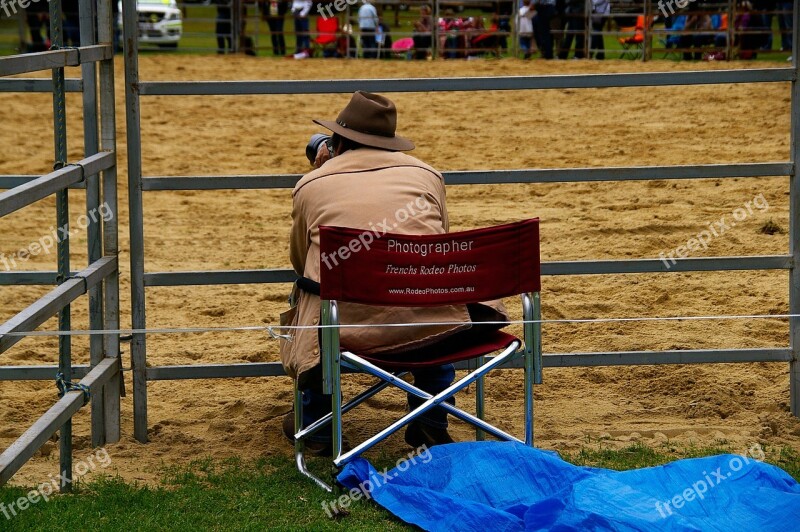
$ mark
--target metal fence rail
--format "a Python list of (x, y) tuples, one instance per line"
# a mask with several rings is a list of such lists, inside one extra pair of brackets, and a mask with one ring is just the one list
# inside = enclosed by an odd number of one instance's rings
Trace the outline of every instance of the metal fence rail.
[[(580, 168), (465, 171), (454, 171), (442, 172), (448, 185), (499, 184), (590, 182), (664, 179), (683, 179), (761, 177), (790, 175), (793, 169), (791, 161), (770, 163), (713, 164), (682, 166), (610, 167)], [(142, 178), (142, 191), (171, 190), (215, 190), (292, 188), (303, 175), (297, 174), (274, 174), (270, 175), (197, 176), (155, 176)]]
[[(116, 187), (116, 133), (112, 41), (112, 0), (80, 0), (80, 37), (84, 47), (63, 49), (61, 0), (49, 0), (50, 19), (53, 51), (0, 58), (0, 77), (41, 70), (52, 70), (52, 79), (0, 79), (0, 92), (51, 92), (53, 96), (54, 126), (54, 171), (43, 176), (0, 175), (0, 188), (9, 189), (0, 194), (0, 218), (55, 194), (58, 234), (56, 271), (6, 271), (0, 273), (0, 285), (57, 285), (53, 290), (0, 325), (0, 355), (53, 316), (58, 316), (59, 331), (69, 331), (71, 327), (70, 303), (86, 293), (89, 297), (89, 323), (92, 330), (119, 329), (118, 211)], [(90, 338), (90, 366), (72, 367), (71, 336), (59, 336), (58, 366), (2, 367), (0, 380), (55, 379), (56, 373), (61, 373), (67, 382), (75, 376), (86, 376), (81, 383), (91, 390), (91, 432), (93, 446), (118, 441), (120, 434), (121, 373), (119, 358), (119, 338), (113, 334)], [(59, 431), (61, 491), (69, 491), (72, 485), (72, 417), (84, 404), (83, 392), (68, 392), (0, 456), (0, 485), (4, 484), (55, 432)], [(70, 205), (68, 193), (69, 188), (83, 188), (87, 192), (84, 211), (87, 222), (88, 267), (75, 273), (70, 267)], [(74, 163), (67, 161), (66, 92), (80, 92), (82, 96), (84, 158)], [(81, 78), (68, 80), (64, 76), (65, 66), (81, 66)], [(101, 200), (107, 211), (100, 221), (97, 217)]]
[(174, 81), (142, 82), (137, 85), (137, 92), (142, 96), (211, 95), (264, 95), (352, 93), (357, 90), (376, 92), (412, 92), (555, 89), (684, 86), (708, 84), (763, 83), (795, 81), (797, 72), (791, 68), (769, 68), (764, 69), (600, 74), (493, 77), (378, 79), (341, 80), (223, 81)]

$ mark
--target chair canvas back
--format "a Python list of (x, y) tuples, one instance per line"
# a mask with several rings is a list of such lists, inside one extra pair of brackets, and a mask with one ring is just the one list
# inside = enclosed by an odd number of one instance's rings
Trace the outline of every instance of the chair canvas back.
[(323, 300), (334, 300), (384, 306), (435, 306), (491, 300), (540, 290), (539, 218), (499, 226), (452, 233), (429, 235), (405, 235), (341, 227), (320, 226), (320, 295)]

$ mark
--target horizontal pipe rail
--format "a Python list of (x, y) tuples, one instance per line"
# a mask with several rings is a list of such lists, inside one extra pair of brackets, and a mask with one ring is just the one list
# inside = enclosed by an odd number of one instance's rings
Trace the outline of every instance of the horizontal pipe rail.
[[(31, 182), (43, 176), (37, 175), (0, 175), (0, 190), (8, 190)], [(86, 187), (85, 181), (71, 184), (69, 188), (74, 189), (85, 189)]]
[[(66, 394), (0, 455), (0, 486), (4, 485), (41, 447), (67, 421), (84, 405), (83, 391), (71, 391)], [(105, 358), (82, 379), (79, 383), (89, 387), (92, 393), (98, 393), (102, 388), (119, 370), (119, 358)]]
[(16, 315), (11, 318), (0, 326), (0, 355), (25, 337), (16, 335), (8, 336), (8, 333), (19, 333), (30, 332), (52, 317), (64, 307), (88, 291), (88, 289), (96, 285), (109, 275), (117, 270), (117, 257), (104, 257), (91, 265), (63, 283)]
[(793, 357), (791, 349), (787, 348), (763, 348), (759, 349), (689, 350), (654, 351), (640, 351), (597, 353), (549, 354), (543, 355), (543, 367), (586, 367), (632, 365), (689, 364), (734, 363), (779, 362), (790, 362)]
[(85, 63), (107, 60), (113, 58), (113, 52), (110, 44), (103, 44), (74, 48), (66, 48), (41, 52), (0, 57), (0, 76), (6, 76), (54, 69), (58, 68), (78, 66)]
[[(0, 271), (0, 286), (27, 285), (31, 285), (35, 286), (40, 285), (44, 286), (49, 285), (56, 285), (58, 272), (54, 271), (8, 271), (6, 272)], [(0, 263), (2, 263), (2, 258), (0, 258)]]
[(791, 256), (754, 256), (687, 258), (670, 260), (652, 259), (573, 261), (542, 262), (541, 267), (541, 275), (585, 275), (608, 274), (653, 273), (678, 272), (696, 272), (748, 270), (781, 270), (790, 269), (792, 262)]
[[(56, 375), (60, 371), (57, 365), (50, 366), (36, 365), (34, 366), (0, 366), (0, 381), (43, 381), (54, 380)], [(88, 365), (76, 365), (71, 367), (73, 378), (82, 378), (87, 375), (90, 369)]]
[[(5, 93), (52, 93), (53, 89), (52, 78), (11, 78), (9, 79), (0, 79), (0, 92)], [(83, 92), (83, 81), (77, 78), (65, 79), (65, 90), (68, 92)]]
[(111, 168), (116, 164), (116, 154), (112, 152), (101, 152), (69, 165), (0, 194), (0, 217), (4, 216), (40, 200), (73, 184), (83, 181), (85, 177), (97, 174), (104, 170)]
[[(663, 260), (659, 259), (604, 260), (542, 262), (541, 273), (545, 275), (584, 275), (646, 273), (747, 270), (782, 270), (789, 269), (791, 265), (791, 256), (750, 256), (734, 257), (676, 258), (674, 265), (670, 259)], [(166, 286), (278, 283), (292, 283), (298, 278), (295, 272), (289, 269), (269, 269), (267, 270), (242, 270), (159, 272), (145, 273), (145, 287)]]
[(358, 90), (373, 92), (410, 92), (500, 90), (561, 89), (660, 86), (773, 82), (788, 82), (794, 80), (795, 72), (790, 68), (770, 68), (763, 69), (669, 72), (529, 76), (384, 79), (317, 80), (241, 81), (186, 81), (140, 82), (139, 93), (145, 95), (173, 96), (178, 95), (248, 95), (352, 93)]
[[(678, 166), (614, 167), (545, 169), (463, 171), (443, 172), (446, 184), (454, 185), (529, 183), (583, 182), (675, 179), (728, 178), (779, 176), (789, 176), (793, 170), (793, 164), (789, 162), (768, 162), (764, 163), (688, 165)], [(269, 189), (293, 188), (302, 175), (298, 174), (267, 175), (144, 177), (142, 189), (146, 191), (171, 190)]]
[[(757, 349), (688, 350), (611, 352), (563, 354), (543, 354), (543, 367), (589, 367), (627, 365), (698, 364), (717, 363), (789, 362), (792, 358), (791, 350), (787, 348)], [(259, 363), (187, 365), (161, 366), (147, 368), (147, 381), (225, 378), (250, 378), (284, 376), (285, 372), (280, 362)], [(518, 357), (500, 367), (506, 369), (523, 367), (524, 361)], [(463, 361), (455, 364), (457, 369), (470, 369), (469, 361)], [(343, 367), (343, 372), (349, 371)]]
[(268, 269), (264, 270), (230, 270), (208, 271), (165, 272), (145, 273), (144, 278), (144, 284), (149, 287), (160, 286), (220, 285), (231, 284), (289, 283), (293, 282), (298, 278), (293, 270), (283, 269)]

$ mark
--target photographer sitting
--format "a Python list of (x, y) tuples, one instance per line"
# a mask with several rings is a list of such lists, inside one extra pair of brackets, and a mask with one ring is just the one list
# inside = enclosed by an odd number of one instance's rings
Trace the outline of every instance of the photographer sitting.
[[(319, 330), (312, 328), (320, 323), (320, 297), (312, 292), (320, 277), (319, 225), (343, 226), (404, 234), (439, 234), (449, 232), (443, 176), (430, 166), (402, 152), (415, 148), (411, 141), (396, 135), (396, 109), (394, 103), (380, 95), (357, 91), (335, 121), (313, 120), (334, 133), (329, 143), (312, 144), (309, 155), (316, 169), (303, 177), (294, 188), (290, 256), (293, 267), (302, 280), (303, 289), (294, 288), (294, 307), (282, 316), (282, 324), (310, 327), (292, 330), (292, 342), (281, 342), (281, 359), (286, 372), (298, 381), (303, 393), (303, 424), (307, 426), (331, 410), (331, 397), (321, 393)], [(341, 323), (368, 325), (362, 328), (342, 328), (340, 340), (343, 349), (366, 355), (391, 354), (396, 360), (442, 341), (451, 342), (469, 341), (468, 335), (482, 332), (465, 322), (506, 320), (505, 310), (499, 301), (483, 304), (423, 308), (377, 307), (351, 303), (340, 303)], [(447, 412), (436, 407), (406, 426), (405, 441), (415, 447), (453, 442), (447, 430)], [(455, 374), (452, 364), (413, 372), (416, 385), (431, 394), (440, 393), (452, 383)], [(322, 430), (306, 441), (307, 452), (324, 455), (331, 453), (330, 434)], [(295, 431), (294, 416), (291, 412), (284, 418), (283, 431), (292, 442)], [(382, 323), (452, 323), (448, 325), (427, 325), (416, 327), (375, 327)], [(416, 408), (423, 401), (409, 395), (409, 403)]]

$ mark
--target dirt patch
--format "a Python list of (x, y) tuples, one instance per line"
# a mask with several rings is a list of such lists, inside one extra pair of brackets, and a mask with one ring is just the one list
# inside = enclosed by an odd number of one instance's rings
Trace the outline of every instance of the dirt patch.
[[(416, 155), (441, 170), (781, 161), (789, 159), (789, 84), (657, 88), (464, 93), (396, 94), (400, 134), (416, 140)], [(768, 208), (757, 208), (692, 256), (786, 254), (788, 243), (786, 232), (761, 230), (769, 223), (788, 229), (788, 181), (787, 177), (646, 182), (449, 187), (448, 200), (453, 229), (475, 228), (537, 215), (542, 218), (542, 254), (545, 261), (614, 258), (655, 258), (676, 248), (761, 195)], [(710, 445), (720, 439), (746, 450), (753, 442), (800, 447), (800, 423), (789, 414), (788, 364), (721, 365), (548, 369), (536, 393), (536, 434), (539, 447), (570, 450), (603, 439), (609, 445), (670, 440)], [(196, 175), (305, 172), (308, 168), (302, 149), (316, 128), (310, 119), (333, 117), (349, 98), (345, 96), (148, 97), (141, 104), (145, 175)], [(290, 409), (291, 387), (288, 378), (155, 382), (149, 385), (149, 445), (133, 441), (130, 372), (126, 373), (122, 442), (108, 446), (113, 471), (130, 480), (152, 481), (161, 466), (200, 457), (254, 456), (291, 453), (280, 432), (280, 417)], [(146, 271), (286, 267), (291, 198), (288, 190), (151, 192), (145, 194)], [(575, 318), (787, 313), (788, 281), (784, 271), (565, 277), (545, 277), (542, 297), (544, 318)], [(233, 57), (142, 56), (142, 79), (282, 79), (520, 75), (742, 67), (746, 65), (574, 61), (549, 63), (516, 61), (424, 62), (287, 61)], [(778, 320), (708, 321), (545, 325), (545, 352), (788, 346), (788, 323)], [(148, 326), (181, 327), (275, 324), (284, 307), (288, 286), (249, 286), (148, 288)], [(51, 101), (47, 95), (0, 95), (0, 122), (16, 126), (0, 130), (1, 173), (44, 173), (52, 166)], [(147, 339), (149, 365), (278, 361), (277, 344), (265, 334), (251, 333), (152, 335)], [(0, 383), (0, 448), (6, 447), (57, 399), (53, 382)], [(10, 254), (47, 233), (56, 220), (50, 198), (0, 221), (0, 252)], [(521, 373), (509, 371), (488, 378), (489, 418), (515, 434), (522, 431)], [(123, 324), (129, 324), (127, 210), (123, 93), (119, 84), (118, 116), (120, 175)], [(403, 394), (392, 393), (351, 414), (345, 430), (352, 439), (403, 411)], [(24, 340), (0, 358), (5, 365), (55, 364), (58, 344), (52, 337)], [(47, 291), (38, 287), (0, 287), (0, 320), (6, 319)], [(58, 468), (57, 454), (50, 445), (15, 477), (16, 483), (39, 483)], [(80, 97), (69, 96), (70, 161), (81, 157)], [(88, 410), (75, 417), (76, 461), (90, 455)], [(55, 255), (41, 255), (26, 263), (24, 269), (54, 269)], [(85, 263), (85, 234), (77, 234), (73, 269)], [(86, 328), (85, 300), (74, 304), (74, 328)], [(74, 361), (86, 363), (88, 343), (82, 337), (74, 342)], [(399, 455), (406, 449), (397, 435), (381, 448)], [(455, 437), (469, 440), (472, 431), (454, 423)], [(130, 367), (128, 347), (123, 345), (123, 366)], [(468, 391), (458, 401), (468, 405), (475, 397)], [(73, 217), (83, 198), (76, 190)], [(347, 389), (366, 381), (355, 377)], [(508, 302), (520, 317), (517, 300)]]

